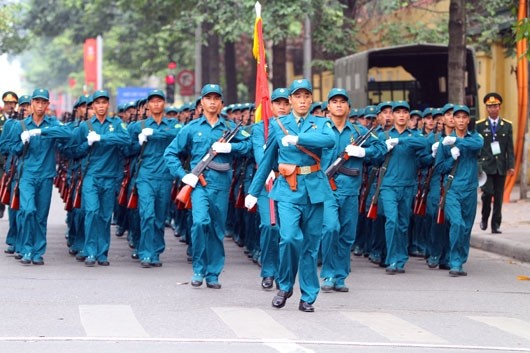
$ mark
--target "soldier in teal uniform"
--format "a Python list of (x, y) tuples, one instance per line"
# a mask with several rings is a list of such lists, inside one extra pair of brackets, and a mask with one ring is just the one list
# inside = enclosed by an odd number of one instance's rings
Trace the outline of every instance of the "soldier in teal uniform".
[[(277, 172), (277, 166), (275, 166), (269, 175), (269, 177), (258, 196), (258, 209), (260, 217), (260, 223), (259, 227), (260, 231), (261, 263), (261, 274), (262, 280), (261, 285), (263, 289), (268, 290), (272, 289), (277, 276), (279, 260), (279, 232), (277, 224), (271, 225), (271, 210), (270, 199), (268, 195), (267, 184), (271, 187)], [(289, 92), (287, 88), (276, 88), (271, 95), (271, 105), (273, 116), (269, 121), (269, 128), (268, 135), (270, 136), (271, 130), (270, 125), (274, 119), (286, 115), (290, 113)], [(251, 138), (254, 156), (258, 168), (263, 158), (266, 142), (264, 129), (266, 128), (263, 120), (253, 126)]]
[(133, 149), (140, 153), (141, 166), (137, 164), (136, 179), (132, 181), (138, 188), (139, 210), (141, 229), (140, 238), (138, 246), (138, 253), (142, 267), (161, 267), (160, 254), (165, 250), (164, 232), (166, 216), (168, 212), (170, 200), (168, 196), (171, 190), (173, 178), (166, 166), (163, 155), (166, 148), (177, 135), (180, 125), (176, 122), (164, 117), (165, 93), (158, 89), (150, 91), (147, 98), (150, 115), (145, 121), (136, 122), (129, 131), (132, 141), (139, 141), (133, 144)]
[(71, 130), (52, 117), (45, 115), (49, 105), (49, 92), (45, 89), (37, 89), (33, 92), (31, 100), (32, 115), (22, 120), (18, 124), (14, 125), (10, 136), (20, 136), (19, 142), (12, 145), (12, 152), (19, 156), (19, 162), (17, 168), (17, 175), (19, 183), (20, 207), (17, 216), (17, 223), (22, 241), (21, 253), (23, 256), (21, 260), (22, 264), (44, 265), (43, 256), (46, 250), (47, 220), (51, 201), (52, 183), (55, 172), (55, 148), (57, 139), (67, 141), (71, 136)]
[(315, 117), (309, 113), (312, 101), (312, 84), (306, 79), (293, 81), (290, 87), (290, 101), (292, 110), (290, 114), (271, 123), (271, 131), (265, 152), (245, 200), (247, 208), (251, 208), (258, 202), (255, 195), (259, 195), (270, 172), (277, 162), (281, 176), (275, 181), (272, 191), (268, 194), (276, 203), (279, 219), (280, 235), (278, 281), (279, 291), (272, 301), (273, 307), (280, 308), (284, 306), (288, 298), (292, 296), (295, 279), (298, 271), (300, 287), (302, 294), (298, 309), (304, 312), (314, 312), (313, 304), (320, 290), (317, 268), (317, 261), (322, 229), (324, 202), (332, 197), (331, 189), (320, 163), (323, 148), (332, 148), (336, 140), (329, 119)]
[[(2, 95), (3, 107), (3, 112), (0, 116), (0, 134), (2, 134), (4, 124), (14, 115), (18, 113), (14, 111), (18, 102), (18, 97), (15, 92), (7, 91)], [(0, 156), (0, 178), (3, 175), (6, 161), (6, 156), (2, 153)], [(5, 205), (0, 202), (0, 218), (3, 218), (5, 210)], [(11, 248), (5, 253), (12, 254), (11, 250), (14, 248)]]
[(79, 152), (85, 156), (82, 167), (83, 172), (82, 201), (85, 212), (85, 243), (83, 251), (85, 257), (85, 265), (89, 267), (95, 266), (96, 262), (102, 266), (109, 266), (108, 255), (110, 243), (110, 224), (115, 201), (115, 193), (118, 175), (122, 173), (119, 148), (130, 143), (130, 139), (125, 125), (118, 120), (108, 116), (110, 96), (106, 90), (97, 90), (92, 96), (92, 104), (95, 115), (81, 123), (75, 134), (76, 141), (79, 145)]
[(416, 133), (407, 128), (410, 109), (409, 104), (405, 101), (395, 101), (392, 110), (394, 126), (387, 131), (379, 134), (379, 138), (386, 141), (388, 153), (392, 153), (389, 158), (381, 185), (380, 199), (385, 217), (385, 232), (387, 252), (386, 262), (387, 266), (386, 274), (405, 273), (404, 267), (408, 259), (408, 253), (407, 249), (408, 243), (407, 233), (412, 209), (412, 204), (416, 182), (416, 168), (417, 154), (427, 149), (427, 140)]
[(321, 166), (325, 171), (337, 158), (345, 153), (350, 157), (332, 178), (336, 187), (333, 193), (334, 198), (324, 203), (324, 218), (322, 234), (322, 268), (319, 276), (323, 279), (321, 289), (325, 292), (335, 291), (346, 292), (350, 289), (344, 283), (350, 271), (350, 253), (355, 239), (358, 216), (358, 201), (363, 172), (363, 160), (378, 159), (386, 153), (386, 146), (379, 140), (375, 134), (369, 136), (363, 145), (356, 146), (352, 144), (355, 139), (366, 134), (368, 130), (360, 125), (350, 123), (347, 119), (349, 111), (350, 100), (346, 90), (339, 88), (332, 88), (328, 95), (328, 108), (335, 137), (335, 145), (331, 148), (324, 149)]
[[(191, 227), (192, 249), (192, 265), (194, 273), (191, 282), (192, 287), (200, 287), (205, 279), (208, 288), (221, 289), (219, 277), (224, 266), (225, 256), (223, 242), (227, 212), (228, 194), (233, 172), (231, 166), (234, 156), (248, 154), (250, 150), (250, 134), (240, 130), (231, 142), (218, 142), (225, 131), (235, 129), (235, 124), (219, 116), (222, 106), (223, 95), (220, 86), (216, 84), (207, 84), (201, 90), (203, 113), (201, 117), (190, 122), (180, 130), (179, 134), (167, 148), (164, 155), (168, 168), (173, 177), (177, 177), (185, 184), (190, 185), (193, 189), (191, 196), (193, 222)], [(186, 172), (179, 157), (189, 155), (191, 159), (190, 164), (191, 170), (202, 160), (210, 148), (217, 154), (203, 174), (206, 184), (198, 183), (199, 176)]]
[[(500, 229), (502, 218), (502, 205), (504, 194), (504, 188), (506, 176), (515, 174), (514, 168), (515, 162), (513, 139), (513, 129), (510, 121), (500, 117), (500, 110), (502, 103), (502, 97), (496, 93), (489, 93), (484, 97), (484, 101), (489, 117), (476, 123), (476, 129), (484, 138), (484, 146), (480, 155), (480, 163), (482, 170), (487, 174), (487, 180), (482, 189), (482, 202), (481, 221), (480, 226), (482, 230), (486, 230), (488, 225), (488, 221), (491, 212), (491, 233), (502, 233)], [(493, 199), (493, 210), (491, 209), (492, 197)]]
[[(449, 256), (450, 276), (455, 277), (468, 275), (462, 267), (468, 260), (471, 231), (476, 214), (477, 202), (476, 192), (478, 185), (478, 160), (479, 154), (484, 144), (484, 139), (479, 133), (467, 131), (470, 121), (470, 112), (468, 107), (464, 105), (455, 105), (453, 109), (455, 128), (453, 133), (442, 140), (436, 163), (442, 163), (445, 176), (445, 182), (444, 187), (446, 195), (445, 207), (444, 207), (446, 219), (450, 225), (449, 240)], [(448, 179), (452, 179), (451, 185), (447, 185)]]

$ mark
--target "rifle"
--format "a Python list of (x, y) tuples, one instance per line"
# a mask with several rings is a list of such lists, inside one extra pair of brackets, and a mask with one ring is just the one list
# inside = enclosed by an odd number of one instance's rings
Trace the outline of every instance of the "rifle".
[(366, 200), (368, 196), (370, 189), (370, 188), (374, 181), (378, 172), (378, 169), (374, 167), (375, 168), (372, 168), (366, 182), (364, 184), (363, 182), (363, 187), (360, 194), (359, 203), (359, 213), (363, 215), (366, 211)]
[(29, 148), (29, 141), (25, 143), (24, 142), (23, 150), (21, 158), (21, 163), (19, 171), (17, 177), (15, 185), (13, 189), (13, 196), (10, 203), (10, 208), (13, 210), (19, 210), (20, 206), (19, 185), (20, 179), (22, 175), (24, 165), (25, 157)]
[(421, 216), (425, 216), (426, 212), (426, 201), (428, 194), (430, 190), (430, 185), (434, 172), (434, 166), (431, 166), (428, 170), (427, 175), (425, 179), (421, 194), (418, 202), (414, 210), (414, 214), (417, 215)]
[(447, 182), (444, 188), (443, 183), (443, 178), (441, 178), (441, 190), (440, 192), (441, 196), (438, 209), (437, 216), (437, 221), (436, 219), (437, 224), (443, 224), (445, 221), (445, 215), (444, 210), (447, 192), (448, 192), (452, 184), (454, 177), (455, 172), (458, 165), (459, 159), (457, 159), (452, 168), (450, 172), (447, 176)]
[(127, 160), (124, 167), (124, 174), (120, 187), (120, 189), (117, 200), (119, 205), (123, 207), (127, 207), (127, 195), (128, 189), (130, 182), (131, 177), (130, 172), (130, 159), (127, 159)]
[[(337, 188), (336, 184), (334, 180), (334, 176), (339, 172), (339, 170), (350, 157), (346, 152), (342, 152), (333, 163), (326, 169), (325, 173), (328, 178), (331, 187), (334, 192)], [(358, 136), (352, 143), (352, 145), (357, 146), (362, 146), (366, 141), (369, 137), (372, 132), (376, 127), (372, 127), (363, 135)]]
[(74, 170), (72, 170), (72, 174), (70, 179), (70, 183), (66, 194), (65, 206), (64, 210), (68, 212), (70, 211), (74, 208), (74, 204), (72, 196), (74, 192), (77, 180), (75, 176)]
[(16, 171), (15, 172), (16, 167), (14, 157), (11, 160), (11, 164), (8, 172), (4, 173), (0, 182), (0, 186), (1, 190), (0, 195), (0, 201), (2, 204), (9, 205), (11, 197), (11, 184)]
[(417, 192), (415, 195), (413, 205), (413, 215), (417, 215), (417, 211), (419, 204), (423, 188), (422, 179), (421, 169), (418, 169), (417, 173), (418, 179), (418, 183)]
[[(191, 173), (195, 175), (199, 178), (199, 181), (203, 187), (207, 184), (204, 178), (203, 174), (204, 170), (208, 167), (209, 163), (214, 159), (217, 154), (211, 147), (205, 155), (196, 166), (192, 169)], [(193, 188), (189, 185), (184, 185), (180, 191), (177, 196), (177, 200), (185, 204), (187, 204), (190, 198)], [(234, 128), (233, 130), (229, 130), (225, 131), (221, 138), (216, 142), (224, 142), (228, 143), (237, 133), (242, 124), (241, 120)]]
[(385, 160), (378, 172), (378, 180), (377, 185), (370, 207), (368, 211), (367, 218), (374, 220), (377, 218), (378, 200), (380, 192), (381, 185), (387, 169), (390, 159), (393, 150), (387, 153)]
[(245, 199), (244, 190), (244, 186), (245, 170), (247, 166), (248, 160), (246, 157), (240, 167), (239, 180), (238, 191), (234, 206), (235, 208), (239, 208), (240, 209), (245, 208), (245, 204), (244, 199)]

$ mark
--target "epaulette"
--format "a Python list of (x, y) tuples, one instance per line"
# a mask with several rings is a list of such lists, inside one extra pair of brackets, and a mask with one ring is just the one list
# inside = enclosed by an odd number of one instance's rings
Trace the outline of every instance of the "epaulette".
[(512, 121), (502, 118), (502, 121), (509, 123), (513, 125)]
[(478, 124), (486, 121), (488, 119), (486, 118), (479, 120), (476, 122)]

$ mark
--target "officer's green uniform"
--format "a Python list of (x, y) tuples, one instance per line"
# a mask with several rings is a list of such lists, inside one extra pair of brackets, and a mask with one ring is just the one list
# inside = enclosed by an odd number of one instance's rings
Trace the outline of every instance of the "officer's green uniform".
[[(481, 227), (485, 229), (488, 223), (488, 219), (491, 212), (491, 228), (494, 233), (500, 232), (499, 229), (502, 219), (502, 204), (504, 196), (504, 189), (507, 171), (514, 168), (515, 162), (512, 122), (497, 116), (496, 122), (489, 118), (477, 122), (476, 127), (476, 131), (484, 137), (484, 146), (480, 154), (480, 158), (479, 162), (482, 169), (487, 175), (487, 181), (482, 187), (482, 209), (481, 213), (482, 217)], [(494, 104), (502, 104), (502, 99), (499, 94), (492, 93), (487, 95), (484, 99), (485, 105)], [(491, 210), (492, 199), (493, 197), (493, 210)], [(498, 143), (498, 148), (492, 148)]]

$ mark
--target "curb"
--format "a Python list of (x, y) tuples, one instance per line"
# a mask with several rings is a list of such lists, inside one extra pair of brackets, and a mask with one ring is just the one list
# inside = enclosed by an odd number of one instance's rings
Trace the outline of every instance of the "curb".
[(472, 234), (470, 243), (472, 247), (500, 255), (505, 256), (524, 262), (530, 263), (530, 245), (512, 240), (509, 240), (499, 237), (486, 236), (478, 234)]

